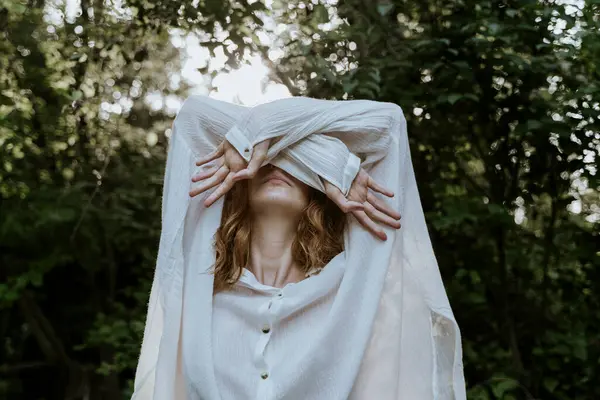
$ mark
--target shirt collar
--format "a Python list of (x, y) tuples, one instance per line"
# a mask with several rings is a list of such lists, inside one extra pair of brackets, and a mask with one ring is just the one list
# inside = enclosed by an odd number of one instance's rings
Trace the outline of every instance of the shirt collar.
[[(283, 289), (267, 285), (262, 284), (251, 271), (246, 268), (244, 268), (241, 276), (237, 283), (239, 285), (245, 287), (264, 293), (272, 294), (279, 292)], [(293, 282), (285, 286), (293, 285)]]

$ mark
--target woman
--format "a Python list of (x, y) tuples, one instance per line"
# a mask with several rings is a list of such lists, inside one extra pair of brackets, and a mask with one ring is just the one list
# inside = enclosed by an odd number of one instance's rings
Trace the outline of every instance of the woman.
[[(188, 98), (175, 121), (167, 166), (163, 203), (163, 230), (140, 360), (137, 371), (134, 399), (465, 399), (459, 332), (446, 297), (428, 236), (411, 165), (404, 118), (398, 105), (366, 101), (329, 101), (301, 98), (286, 99), (248, 109), (201, 97)], [(398, 231), (400, 215), (395, 210), (403, 213), (403, 228)], [(347, 219), (332, 206), (354, 216)], [(197, 171), (193, 161), (208, 169)], [(376, 193), (389, 197), (387, 205)]]

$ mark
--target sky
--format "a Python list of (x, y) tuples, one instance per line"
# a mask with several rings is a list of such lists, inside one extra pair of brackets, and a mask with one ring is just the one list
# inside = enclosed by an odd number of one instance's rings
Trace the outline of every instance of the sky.
[[(219, 73), (213, 80), (213, 90), (209, 92), (208, 87), (210, 82), (196, 69), (208, 64), (211, 71), (221, 69), (225, 64), (226, 58), (221, 48), (217, 50), (214, 58), (210, 56), (208, 50), (200, 46), (198, 38), (193, 34), (184, 35), (176, 30), (171, 30), (171, 39), (173, 44), (181, 50), (183, 67), (180, 73), (172, 77), (173, 85), (182, 79), (193, 85), (192, 94), (204, 94), (222, 100), (251, 106), (290, 96), (286, 86), (269, 81), (267, 77), (268, 69), (263, 63), (260, 56), (256, 55), (247, 59), (248, 63), (235, 71)], [(49, 0), (46, 5), (46, 22), (61, 26), (64, 19), (72, 23), (81, 11), (80, 0)], [(164, 104), (170, 111), (175, 111), (180, 107), (182, 99), (171, 98), (165, 99), (157, 93), (150, 93), (146, 100), (155, 108), (161, 108)], [(127, 16), (127, 9), (122, 7), (122, 0), (112, 0), (112, 9), (117, 13), (123, 16)], [(272, 0), (267, 0), (265, 4), (269, 6)]]
[[(213, 79), (213, 86), (216, 90), (208, 93), (208, 79), (198, 72), (197, 68), (209, 63), (209, 70), (218, 70), (225, 65), (226, 58), (221, 48), (216, 48), (215, 57), (211, 58), (207, 49), (201, 47), (197, 37), (193, 35), (181, 36), (175, 31), (172, 36), (172, 40), (175, 46), (181, 48), (184, 58), (181, 77), (194, 85), (193, 94), (205, 94), (221, 100), (234, 102), (250, 106), (290, 96), (288, 89), (283, 85), (268, 80), (268, 69), (264, 64), (260, 56), (254, 55), (248, 59), (248, 64), (242, 66), (238, 69), (231, 72), (221, 72)], [(263, 92), (263, 82), (265, 87)]]

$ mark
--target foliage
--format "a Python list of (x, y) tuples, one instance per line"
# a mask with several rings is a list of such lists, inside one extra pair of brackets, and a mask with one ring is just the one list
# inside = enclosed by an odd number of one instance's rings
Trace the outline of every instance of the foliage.
[[(596, 162), (600, 144), (600, 73), (600, 2), (589, 0), (577, 7), (549, 1), (476, 0), (273, 1), (268, 11), (261, 2), (235, 0), (184, 2), (123, 1), (120, 7), (105, 0), (81, 0), (81, 9), (72, 16), (56, 2), (0, 0), (0, 87), (0, 397), (36, 399), (125, 399), (130, 391), (142, 333), (159, 232), (160, 196), (165, 151), (173, 109), (147, 100), (183, 98), (189, 89), (180, 76), (181, 55), (169, 40), (172, 32), (195, 32), (211, 52), (220, 47), (228, 57), (227, 69), (235, 68), (249, 52), (260, 52), (271, 68), (272, 78), (285, 84), (293, 94), (325, 98), (367, 98), (401, 104), (408, 120), (413, 159), (436, 253), (464, 339), (465, 369), (471, 399), (600, 399), (600, 363), (599, 186)], [(269, 47), (258, 38), (257, 28), (273, 41)], [(207, 77), (215, 75), (208, 65), (198, 68)]]
[(139, 351), (160, 226), (159, 218), (166, 140), (174, 112), (147, 102), (148, 95), (183, 98), (189, 88), (180, 80), (180, 51), (171, 44), (169, 28), (194, 29), (210, 42), (216, 29), (227, 29), (239, 43), (229, 62), (234, 67), (247, 47), (238, 28), (252, 26), (255, 12), (263, 8), (259, 2), (253, 5), (207, 1), (195, 7), (135, 0), (117, 8), (110, 2), (84, 0), (72, 16), (64, 4), (40, 1), (0, 3), (1, 47), (0, 64), (0, 297), (0, 398), (115, 399), (128, 393)]

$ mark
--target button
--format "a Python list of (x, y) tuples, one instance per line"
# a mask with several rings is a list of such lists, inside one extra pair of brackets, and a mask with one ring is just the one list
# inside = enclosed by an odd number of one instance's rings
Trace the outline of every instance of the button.
[(249, 148), (245, 148), (244, 151), (244, 153), (247, 153), (251, 150)]
[(270, 332), (270, 326), (268, 324), (264, 324), (262, 328), (262, 332), (266, 334)]
[(265, 380), (268, 378), (269, 374), (267, 372), (263, 372), (261, 375), (261, 377), (264, 381)]
[(279, 297), (283, 297), (283, 293), (281, 292), (279, 292), (277, 296)]

